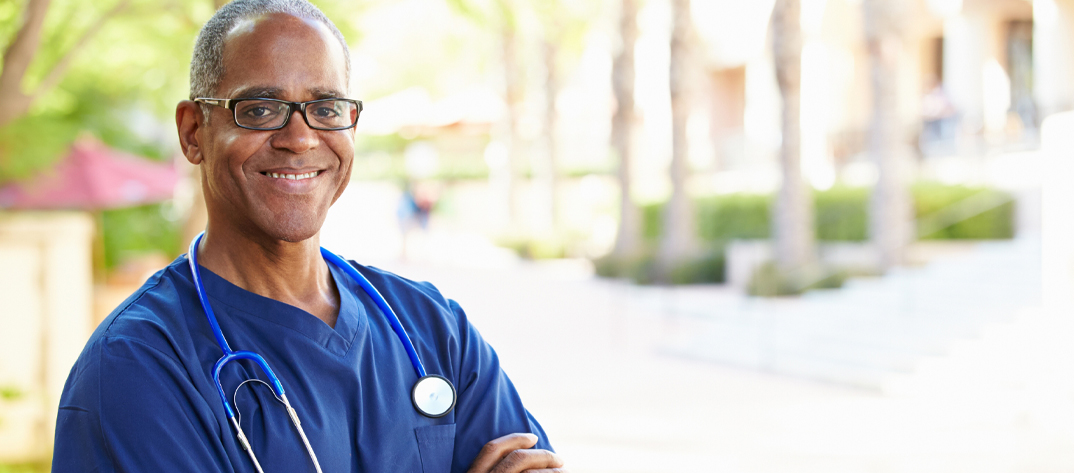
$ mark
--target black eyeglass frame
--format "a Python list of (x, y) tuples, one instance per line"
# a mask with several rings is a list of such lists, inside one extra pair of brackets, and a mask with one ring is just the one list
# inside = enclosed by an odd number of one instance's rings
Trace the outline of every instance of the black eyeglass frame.
[[(312, 129), (326, 131), (335, 131), (349, 129), (355, 127), (364, 107), (361, 100), (338, 98), (331, 98), (302, 102), (291, 102), (278, 99), (253, 97), (228, 99), (209, 98), (195, 98), (193, 102), (217, 106), (231, 110), (235, 125), (241, 128), (258, 131), (268, 131), (281, 129), (287, 126), (291, 117), (296, 111), (300, 112), (305, 123)], [(261, 101), (269, 101), (288, 105), (289, 110), (282, 124), (271, 128), (260, 128), (244, 126), (239, 123), (235, 111), (236, 105), (241, 102), (254, 100)], [(305, 108), (310, 104), (322, 103), (330, 101), (344, 101), (354, 103), (358, 109), (353, 123), (348, 126), (329, 128), (321, 127), (310, 124)]]

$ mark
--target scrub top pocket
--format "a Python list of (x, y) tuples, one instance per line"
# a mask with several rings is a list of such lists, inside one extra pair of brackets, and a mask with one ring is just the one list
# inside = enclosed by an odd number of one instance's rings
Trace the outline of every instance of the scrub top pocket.
[(455, 433), (455, 424), (446, 424), (418, 427), (414, 429), (422, 466), (423, 473), (449, 473), (452, 463)]

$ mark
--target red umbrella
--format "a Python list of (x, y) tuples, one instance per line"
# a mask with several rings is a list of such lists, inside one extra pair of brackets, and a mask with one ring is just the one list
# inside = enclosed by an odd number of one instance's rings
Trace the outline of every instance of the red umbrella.
[(179, 176), (174, 166), (150, 161), (108, 147), (96, 139), (82, 138), (74, 143), (69, 154), (52, 169), (39, 175), (27, 182), (11, 184), (0, 188), (0, 209), (64, 209), (97, 210), (135, 206), (170, 199)]

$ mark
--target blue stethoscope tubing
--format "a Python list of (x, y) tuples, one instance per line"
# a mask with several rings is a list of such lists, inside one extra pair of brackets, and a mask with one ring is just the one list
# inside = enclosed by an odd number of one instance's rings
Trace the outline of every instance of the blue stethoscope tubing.
[[(258, 472), (263, 471), (236, 417), (236, 413), (223, 390), (220, 374), (224, 365), (235, 360), (249, 360), (258, 365), (269, 379), (268, 385), (273, 391), (278, 400), (283, 403), (318, 472), (322, 471), (295, 411), (290, 405), (281, 382), (262, 356), (250, 351), (232, 350), (222, 332), (203, 285), (197, 260), (197, 249), (206, 232), (202, 232), (191, 242), (187, 256), (195, 287), (199, 300), (217, 343), (224, 355), (213, 365), (212, 376), (226, 414), (236, 430), (241, 446), (247, 451)], [(348, 274), (358, 283), (384, 315), (403, 346), (418, 377), (411, 391), (411, 400), (416, 410), (424, 416), (433, 418), (442, 417), (454, 408), (456, 392), (450, 381), (440, 375), (428, 375), (409, 337), (394, 311), (376, 288), (355, 268), (344, 259), (322, 247), (320, 251), (324, 258)]]

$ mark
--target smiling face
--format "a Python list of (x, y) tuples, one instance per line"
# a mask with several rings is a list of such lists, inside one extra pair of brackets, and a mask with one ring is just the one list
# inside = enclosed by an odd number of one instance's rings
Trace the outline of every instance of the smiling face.
[[(211, 105), (208, 119), (196, 130), (210, 227), (221, 225), (231, 226), (253, 238), (264, 237), (275, 240), (302, 241), (317, 234), (331, 205), (344, 190), (349, 180), (354, 152), (354, 129), (323, 131), (310, 129), (299, 113), (293, 114), (285, 127), (279, 130), (259, 131), (240, 128), (235, 124), (231, 110)], [(228, 35), (223, 51), (224, 72), (214, 98), (243, 98), (258, 97), (300, 102), (333, 97), (346, 97), (347, 85), (344, 53), (342, 47), (326, 26), (318, 22), (280, 14), (241, 21)]]

